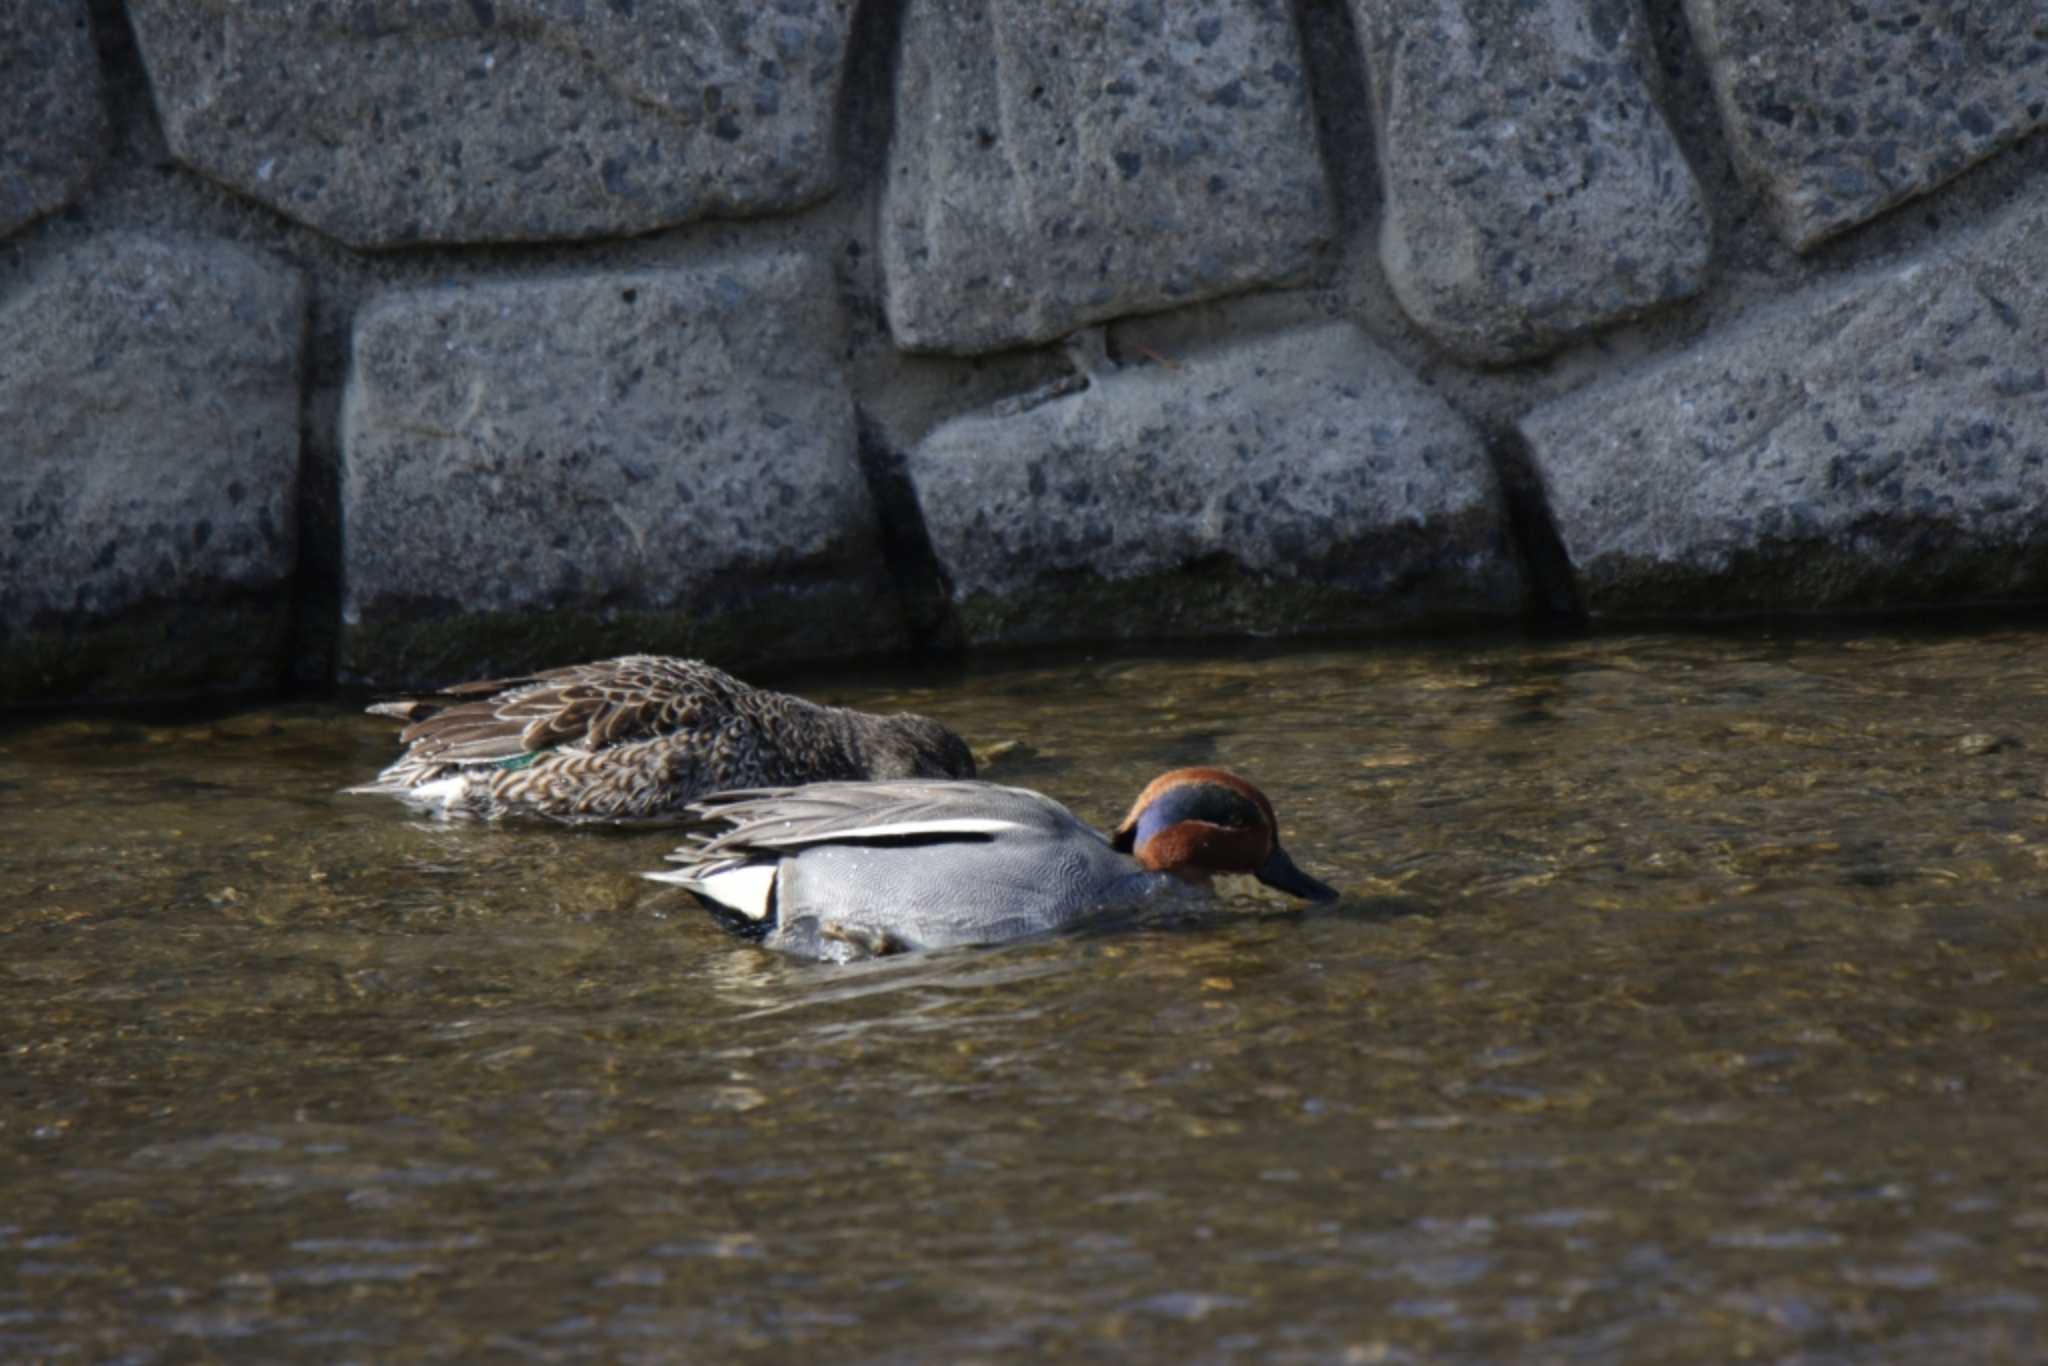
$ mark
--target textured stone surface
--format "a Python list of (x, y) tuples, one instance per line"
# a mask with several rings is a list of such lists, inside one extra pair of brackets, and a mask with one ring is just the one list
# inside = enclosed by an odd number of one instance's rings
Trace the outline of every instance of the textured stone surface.
[(0, 5), (0, 237), (68, 203), (79, 192), (100, 160), (108, 134), (98, 66), (84, 0), (12, 0)]
[(911, 0), (902, 41), (895, 127), (882, 218), (887, 310), (899, 346), (964, 354), (1052, 339), (1094, 320), (1167, 307), (1300, 275), (1331, 228), (1295, 26), (1288, 6), (1273, 0), (1150, 0), (1114, 5), (1085, 0), (1007, 6), (983, 0)]
[(1502, 504), (1490, 464), (1477, 435), (1440, 400), (1348, 323), (1329, 323), (1243, 344), (1201, 357), (1104, 373), (1084, 390), (1020, 412), (976, 415), (946, 423), (911, 452), (908, 467), (935, 551), (948, 574), (969, 639), (987, 641), (1297, 632), (1516, 610), (1519, 580), (1505, 547)]
[(843, 331), (829, 274), (800, 255), (774, 252), (694, 269), (399, 293), (376, 302), (360, 317), (343, 415), (344, 671), (354, 677), (409, 685), (635, 649), (707, 654), (729, 664), (892, 648), (904, 640), (899, 611), (877, 557), (875, 516), (858, 459), (853, 408), (839, 365)]
[(1577, 392), (1537, 410), (1523, 424), (1588, 605), (1596, 613), (1662, 614), (1874, 606), (2040, 595), (2048, 589), (2048, 202), (2037, 197), (1949, 250), (1812, 289), (1761, 310), (1673, 360)]
[(785, 0), (759, 5), (713, 0), (642, 0), (637, 4), (497, 0), (429, 5), (280, 0), (260, 6), (214, 0), (131, 0), (129, 9), (172, 149), (187, 165), (353, 245), (553, 239), (640, 232), (708, 215), (778, 212), (815, 200), (832, 186), (832, 124), (850, 26), (851, 0)]
[(160, 695), (196, 689), (265, 687), (281, 681), (291, 622), (289, 585), (296, 554), (295, 490), (299, 455), (299, 361), (306, 306), (298, 272), (239, 246), (117, 234), (51, 259), (0, 301), (0, 596), (0, 703)]
[(1442, 344), (1468, 359), (1495, 363), (1538, 355), (1581, 334), (1699, 291), (1710, 253), (1710, 227), (1699, 187), (1655, 102), (1653, 62), (1637, 0), (1351, 0), (1370, 71), (1385, 197), (1379, 245), (1383, 267), (1404, 310)]
[(1710, 69), (1737, 165), (1764, 190), (1784, 240), (1801, 249), (1934, 187), (2048, 120), (2048, 15), (2039, 0), (1685, 0), (1685, 10)]

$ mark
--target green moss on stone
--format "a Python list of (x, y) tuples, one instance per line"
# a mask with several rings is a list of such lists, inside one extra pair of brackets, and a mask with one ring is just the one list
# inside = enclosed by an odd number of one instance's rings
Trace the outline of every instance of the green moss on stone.
[(1118, 577), (1075, 566), (1044, 570), (1004, 592), (978, 588), (955, 599), (966, 640), (976, 644), (1350, 635), (1451, 628), (1515, 619), (1523, 609), (1524, 587), (1520, 565), (1508, 549), (1496, 508), (1483, 506), (1427, 523), (1401, 523), (1322, 544), (1288, 564), (1285, 574), (1249, 569), (1229, 551), (1214, 551), (1164, 570)]
[(845, 583), (750, 593), (743, 603), (718, 613), (625, 609), (523, 613), (459, 613), (379, 607), (374, 624), (344, 625), (341, 642), (341, 674), (345, 681), (381, 687), (421, 687), (637, 652), (698, 656), (739, 671), (764, 665), (878, 654), (903, 648), (908, 640), (899, 603), (857, 577)]
[(1347, 633), (1459, 621), (1487, 615), (1512, 616), (1515, 601), (1510, 591), (1501, 592), (1498, 612), (1489, 612), (1475, 593), (1463, 592), (1457, 605), (1447, 607), (1423, 593), (1368, 591), (1336, 584), (1275, 579), (1250, 572), (1225, 557), (1214, 557), (1173, 571), (1111, 579), (1085, 570), (1042, 575), (1027, 592), (1002, 596), (979, 591), (962, 597), (956, 607), (967, 638), (976, 643), (1044, 643), (1086, 640), (1206, 638)]
[(2004, 601), (2034, 602), (2048, 596), (2048, 543), (1975, 540), (1966, 528), (1945, 521), (1872, 521), (1850, 532), (1805, 539), (1773, 537), (1726, 551), (1717, 561), (1670, 562), (1622, 555), (1602, 556), (1580, 569), (1582, 589), (1593, 615), (1616, 620), (1655, 622), (1796, 614), (1885, 612), (1937, 606)]
[(196, 589), (190, 601), (144, 603), (109, 619), (84, 619), (10, 635), (0, 647), (0, 708), (166, 699), (204, 694), (272, 691), (281, 686), (286, 673), (291, 617), (288, 595), (281, 589), (272, 594), (236, 593), (224, 601)]

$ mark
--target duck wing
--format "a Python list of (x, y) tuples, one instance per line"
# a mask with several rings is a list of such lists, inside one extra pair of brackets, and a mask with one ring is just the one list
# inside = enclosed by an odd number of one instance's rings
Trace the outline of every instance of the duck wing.
[(668, 856), (671, 862), (688, 864), (769, 859), (819, 844), (893, 844), (991, 840), (1004, 832), (1048, 830), (1073, 818), (1056, 803), (1034, 792), (977, 781), (947, 780), (902, 780), (885, 782), (824, 782), (797, 787), (744, 790), (713, 794), (690, 804), (686, 834), (692, 841)]
[(597, 750), (696, 729), (726, 715), (752, 688), (700, 661), (650, 656), (628, 656), (540, 671), (529, 675), (461, 683), (425, 696), (376, 704), (368, 711), (408, 722), (399, 739), (409, 747), (408, 760), (450, 764), (493, 763), (566, 746)]

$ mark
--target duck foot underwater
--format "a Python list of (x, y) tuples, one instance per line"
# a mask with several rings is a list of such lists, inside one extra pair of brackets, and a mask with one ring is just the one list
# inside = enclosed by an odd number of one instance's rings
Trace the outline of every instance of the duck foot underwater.
[(680, 867), (645, 877), (683, 886), (732, 930), (797, 956), (842, 962), (900, 952), (994, 942), (1063, 929), (1095, 916), (1134, 909), (1172, 895), (1203, 892), (1216, 874), (1244, 874), (1305, 900), (1330, 901), (1340, 893), (1300, 869), (1282, 848), (1272, 803), (1248, 780), (1219, 768), (1190, 768), (1171, 771), (1148, 784), (1110, 838), (1100, 835), (1051, 798), (1025, 789), (971, 781), (833, 782), (714, 794), (689, 805), (689, 842), (668, 857)]
[(648, 655), (631, 655), (505, 678), (464, 683), (412, 698), (377, 703), (367, 711), (407, 722), (399, 738), (408, 748), (372, 782), (344, 792), (392, 796), (419, 811), (442, 818), (538, 817), (565, 823), (640, 824), (679, 820), (692, 801), (721, 790), (833, 781), (973, 778), (976, 764), (965, 742), (936, 720), (910, 713), (883, 716), (816, 704), (788, 694), (754, 688), (702, 661)]

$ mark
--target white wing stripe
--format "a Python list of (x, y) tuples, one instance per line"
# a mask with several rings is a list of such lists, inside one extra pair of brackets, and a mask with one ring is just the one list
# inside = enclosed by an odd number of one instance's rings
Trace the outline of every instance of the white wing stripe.
[(985, 817), (959, 817), (953, 818), (919, 820), (827, 829), (811, 834), (799, 834), (773, 841), (778, 845), (790, 846), (850, 840), (911, 837), (925, 835), (960, 834), (993, 835), (1006, 831), (1029, 828), (1014, 822)]

